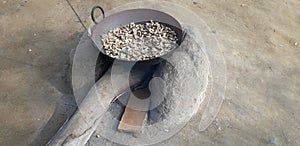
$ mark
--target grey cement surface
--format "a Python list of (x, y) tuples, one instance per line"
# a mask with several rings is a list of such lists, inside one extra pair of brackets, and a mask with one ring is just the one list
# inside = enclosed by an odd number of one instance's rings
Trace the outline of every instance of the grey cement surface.
[[(205, 132), (199, 132), (198, 127), (200, 115), (196, 115), (177, 135), (158, 145), (299, 145), (300, 125), (300, 72), (300, 15), (299, 11), (300, 1), (294, 0), (278, 1), (274, 0), (266, 1), (244, 1), (240, 0), (224, 1), (209, 1), (173, 0), (173, 1), (191, 9), (199, 15), (212, 29), (216, 36), (225, 59), (227, 71), (227, 88), (224, 102), (216, 120)], [(84, 31), (65, 1), (23, 0), (7, 0), (0, 3), (0, 145), (44, 145), (55, 133), (76, 108), (76, 104), (72, 98), (67, 77), (69, 65), (69, 51), (76, 46), (76, 40), (79, 32)], [(90, 24), (89, 12), (91, 7), (96, 4), (101, 4), (105, 10), (109, 10), (127, 1), (127, 0), (98, 1), (94, 0), (88, 1), (72, 1), (86, 24)]]

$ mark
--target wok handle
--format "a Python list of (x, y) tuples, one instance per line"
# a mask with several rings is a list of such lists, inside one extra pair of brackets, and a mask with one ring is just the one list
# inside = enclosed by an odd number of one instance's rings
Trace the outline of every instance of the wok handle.
[(103, 8), (99, 6), (94, 6), (91, 11), (91, 16), (92, 20), (96, 25), (98, 23), (95, 18), (94, 13), (96, 9), (100, 9), (102, 13), (103, 19), (105, 18), (105, 14)]

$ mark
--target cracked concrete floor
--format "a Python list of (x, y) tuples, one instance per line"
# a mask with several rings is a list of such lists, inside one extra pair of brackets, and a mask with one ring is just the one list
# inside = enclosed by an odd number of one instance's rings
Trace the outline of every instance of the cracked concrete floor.
[[(160, 144), (167, 145), (299, 145), (300, 125), (300, 72), (300, 10), (300, 1), (296, 0), (279, 1), (275, 0), (264, 1), (254, 0), (250, 1), (242, 0), (222, 0), (218, 1), (204, 0), (171, 0), (195, 11), (211, 28), (217, 37), (221, 50), (224, 55), (227, 67), (227, 85), (226, 98), (216, 121), (204, 132), (199, 132), (197, 128), (200, 116), (196, 115), (180, 132), (169, 140)], [(44, 145), (55, 133), (63, 123), (72, 113), (76, 107), (74, 100), (70, 94), (69, 81), (67, 77), (69, 66), (69, 51), (76, 46), (77, 34), (83, 30), (81, 26), (65, 1), (55, 0), (51, 1), (41, 0), (0, 0), (0, 7), (0, 145)], [(92, 6), (96, 4), (102, 5), (106, 11), (130, 0), (95, 1), (71, 0), (86, 24), (90, 23), (89, 13)]]

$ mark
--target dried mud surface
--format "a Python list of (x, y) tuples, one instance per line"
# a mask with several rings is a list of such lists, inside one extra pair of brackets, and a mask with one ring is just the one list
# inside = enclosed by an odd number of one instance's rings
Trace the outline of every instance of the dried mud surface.
[[(198, 126), (201, 115), (196, 115), (179, 133), (170, 139), (158, 145), (289, 145), (299, 145), (300, 125), (300, 68), (300, 12), (300, 0), (279, 1), (275, 0), (263, 1), (255, 0), (247, 1), (243, 0), (219, 1), (203, 0), (170, 0), (189, 8), (196, 13), (208, 24), (218, 41), (226, 62), (227, 74), (227, 87), (225, 99), (217, 118), (211, 126), (204, 132), (198, 132)], [(54, 0), (50, 1), (42, 0), (0, 0), (0, 7), (0, 130), (0, 145), (44, 145), (55, 133), (76, 108), (76, 104), (70, 90), (68, 77), (69, 65), (69, 53), (76, 45), (78, 33), (84, 31), (65, 1)], [(77, 0), (71, 1), (86, 24), (91, 24), (89, 15), (91, 7), (97, 4), (102, 5), (106, 11), (131, 0), (95, 1), (97, 0), (85, 1)]]

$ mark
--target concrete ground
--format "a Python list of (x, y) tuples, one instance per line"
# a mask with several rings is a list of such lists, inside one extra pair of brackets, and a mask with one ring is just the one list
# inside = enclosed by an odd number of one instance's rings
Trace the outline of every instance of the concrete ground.
[[(254, 0), (250, 1), (242, 0), (222, 0), (218, 1), (204, 0), (171, 0), (195, 11), (214, 31), (225, 59), (227, 68), (227, 87), (225, 101), (215, 122), (204, 132), (198, 132), (199, 115), (194, 117), (181, 132), (162, 144), (170, 145), (299, 145), (300, 125), (300, 68), (300, 1), (296, 0), (279, 1), (275, 0), (264, 1)], [(0, 0), (0, 7), (0, 145), (44, 145), (54, 134), (75, 109), (76, 105), (71, 95), (68, 76), (70, 50), (76, 46), (77, 33), (84, 30), (65, 1), (54, 0), (50, 1), (42, 0)], [(130, 0), (92, 1), (71, 0), (86, 24), (90, 23), (89, 13), (92, 6), (96, 4), (102, 5), (106, 11)]]

